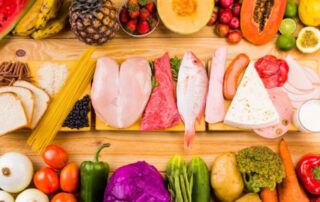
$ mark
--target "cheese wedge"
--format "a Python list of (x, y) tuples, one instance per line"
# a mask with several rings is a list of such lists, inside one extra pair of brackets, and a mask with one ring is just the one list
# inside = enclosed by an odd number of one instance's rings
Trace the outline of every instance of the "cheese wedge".
[(271, 126), (279, 123), (280, 119), (275, 107), (274, 106), (263, 83), (254, 67), (254, 63), (250, 63), (246, 70), (242, 80), (239, 86), (236, 94), (230, 106), (224, 121), (225, 124), (236, 127), (240, 128), (257, 129)]

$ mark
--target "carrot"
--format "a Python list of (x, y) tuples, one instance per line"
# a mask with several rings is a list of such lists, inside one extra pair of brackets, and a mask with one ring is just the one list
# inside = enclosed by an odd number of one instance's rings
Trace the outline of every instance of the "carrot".
[(279, 198), (279, 202), (310, 202), (310, 201), (305, 192), (299, 183), (297, 177), (292, 159), (286, 143), (284, 140), (281, 140), (280, 145), (280, 156), (283, 162), (285, 168), (286, 176), (286, 177), (280, 185), (279, 184), (278, 190)]
[(271, 190), (268, 188), (263, 188), (260, 194), (260, 199), (261, 197), (262, 202), (278, 202), (277, 190), (275, 190), (277, 189)]

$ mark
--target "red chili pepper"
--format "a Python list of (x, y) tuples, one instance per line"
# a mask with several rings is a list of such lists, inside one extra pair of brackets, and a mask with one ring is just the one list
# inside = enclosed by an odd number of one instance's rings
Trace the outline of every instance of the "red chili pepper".
[[(297, 172), (299, 177), (303, 184), (303, 185), (307, 191), (311, 193), (316, 195), (320, 195), (320, 155), (314, 154), (309, 154), (305, 156), (298, 162), (297, 168)], [(320, 199), (317, 199), (317, 202), (320, 202)]]

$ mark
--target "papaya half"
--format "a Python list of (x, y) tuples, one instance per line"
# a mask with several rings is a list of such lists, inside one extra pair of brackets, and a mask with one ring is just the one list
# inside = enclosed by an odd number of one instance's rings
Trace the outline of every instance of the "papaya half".
[(272, 39), (276, 35), (278, 30), (280, 26), (285, 12), (287, 0), (243, 0), (241, 11), (241, 15), (240, 20), (241, 24), (241, 30), (245, 38), (250, 42), (257, 45), (261, 45), (266, 43)]

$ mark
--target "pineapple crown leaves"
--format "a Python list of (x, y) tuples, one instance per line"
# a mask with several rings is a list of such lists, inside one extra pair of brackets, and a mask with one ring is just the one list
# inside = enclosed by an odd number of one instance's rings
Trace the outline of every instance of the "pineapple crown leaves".
[(148, 2), (148, 0), (138, 0), (138, 1), (141, 6), (145, 6)]
[(139, 6), (138, 6), (135, 4), (130, 4), (128, 8), (128, 9), (130, 12), (139, 11)]

